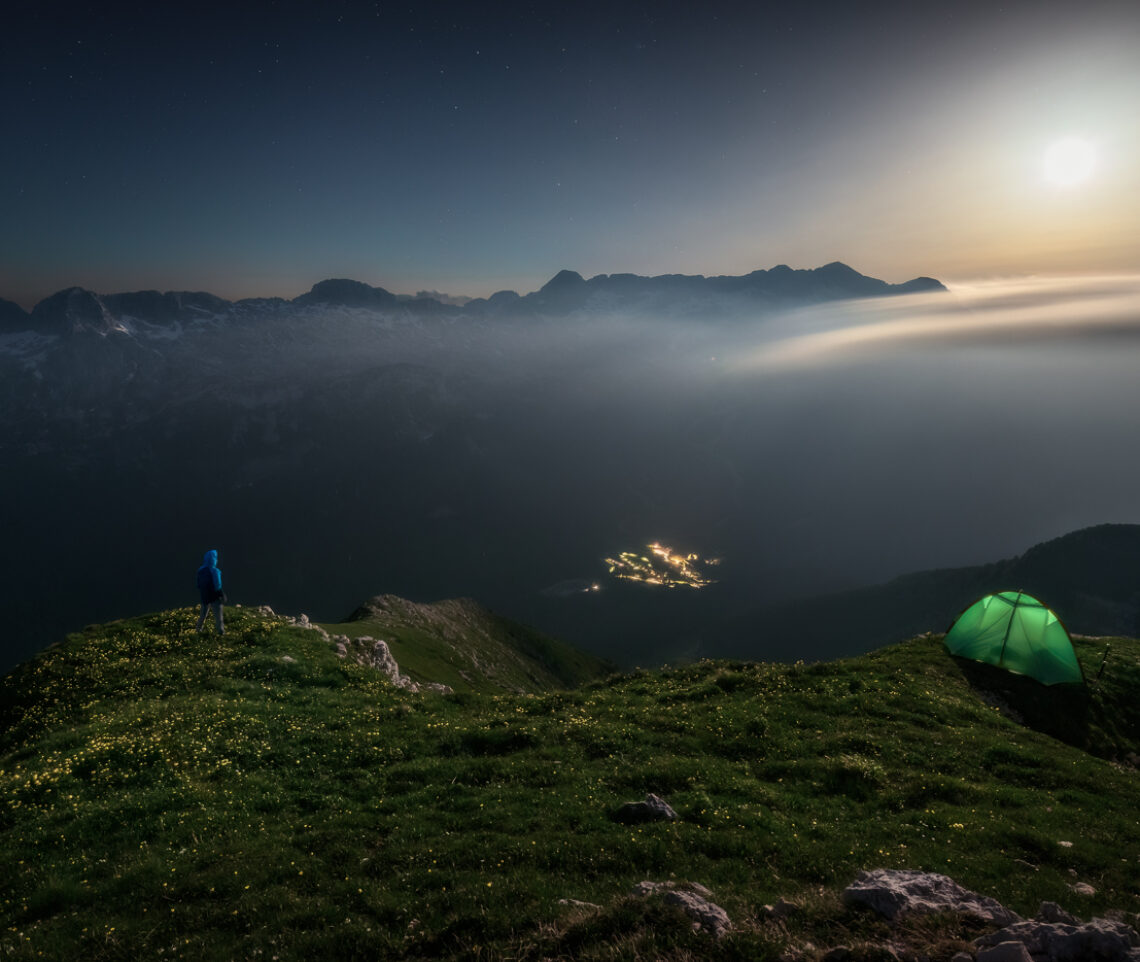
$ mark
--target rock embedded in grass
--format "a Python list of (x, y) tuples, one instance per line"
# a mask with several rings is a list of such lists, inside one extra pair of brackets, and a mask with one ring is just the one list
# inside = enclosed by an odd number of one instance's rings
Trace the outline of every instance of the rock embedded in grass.
[(678, 819), (678, 815), (665, 801), (655, 794), (649, 793), (643, 802), (626, 802), (615, 811), (612, 815), (613, 820), (625, 824), (637, 824), (654, 821), (674, 821)]
[(720, 938), (732, 928), (731, 920), (723, 908), (711, 902), (694, 892), (674, 889), (663, 896), (663, 901), (667, 904), (678, 906), (693, 922), (695, 927), (716, 938)]
[(665, 904), (677, 906), (692, 920), (694, 928), (717, 938), (721, 937), (732, 928), (732, 923), (725, 910), (711, 901), (712, 892), (698, 883), (653, 882), (648, 880), (637, 883), (630, 892), (637, 897), (649, 897), (660, 895)]
[(578, 909), (583, 909), (593, 911), (600, 911), (602, 907), (594, 903), (570, 898), (562, 898), (558, 900), (558, 904), (562, 906)]
[(910, 913), (929, 913), (949, 911), (971, 916), (1001, 925), (1008, 925), (1022, 921), (1021, 917), (1010, 911), (993, 899), (967, 890), (947, 876), (913, 870), (876, 869), (860, 872), (856, 880), (844, 890), (843, 899), (846, 905), (867, 907), (891, 920)]
[(402, 673), (386, 641), (365, 635), (353, 639), (341, 634), (326, 636), (336, 647), (337, 656), (343, 660), (349, 660), (377, 671), (388, 679), (394, 686), (412, 692), (429, 691), (440, 694), (453, 694), (453, 689), (449, 686), (434, 682), (419, 683)]
[[(1090, 922), (1080, 925), (1031, 921), (1021, 921), (975, 940), (975, 944), (981, 950), (1012, 942), (1021, 943), (1034, 962), (1070, 962), (1074, 960), (1097, 960), (1101, 962), (1140, 962), (1140, 934), (1124, 923), (1095, 917)], [(983, 956), (980, 950), (978, 959), (982, 960)]]

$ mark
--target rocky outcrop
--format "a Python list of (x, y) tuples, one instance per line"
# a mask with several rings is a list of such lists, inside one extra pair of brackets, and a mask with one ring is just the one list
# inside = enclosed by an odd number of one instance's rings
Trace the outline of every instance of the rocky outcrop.
[(1075, 925), (1080, 925), (1080, 920), (1062, 908), (1058, 903), (1050, 901), (1043, 901), (1040, 905), (1035, 921), (1053, 923), (1061, 923)]
[(1023, 921), (1019, 916), (1005, 908), (994, 899), (969, 891), (944, 875), (913, 870), (876, 869), (859, 873), (857, 880), (844, 890), (844, 904), (869, 908), (891, 920), (909, 913), (957, 912), (1001, 925), (1008, 925)]
[(380, 637), (429, 636), (456, 674), (474, 687), (492, 687), (498, 690), (523, 693), (576, 687), (613, 669), (608, 663), (576, 651), (528, 627), (497, 615), (469, 598), (452, 599), (430, 603), (419, 603), (386, 593), (372, 597), (344, 620), (350, 622), (365, 622), (358, 629)]
[(352, 639), (345, 635), (332, 635), (330, 640), (336, 647), (338, 657), (350, 660), (375, 670), (386, 676), (393, 685), (411, 692), (429, 691), (442, 694), (450, 694), (454, 690), (449, 686), (432, 682), (419, 683), (400, 672), (399, 667), (386, 642), (369, 636), (362, 636)]
[(380, 672), (395, 686), (411, 692), (431, 692), (441, 694), (453, 694), (451, 686), (433, 682), (418, 682), (400, 672), (399, 667), (386, 642), (369, 636), (362, 636), (354, 639), (342, 634), (332, 635), (319, 625), (313, 623), (304, 612), (298, 616), (277, 616), (269, 606), (260, 606), (256, 611), (267, 617), (282, 617), (286, 623), (296, 627), (315, 631), (336, 648), (337, 656)]
[[(1020, 921), (976, 940), (979, 962), (998, 962), (998, 957), (990, 953), (998, 947), (1015, 943), (1023, 948), (1026, 956), (1034, 962), (1084, 962), (1091, 959), (1100, 962), (1140, 962), (1140, 934), (1122, 922), (1094, 917), (1090, 922), (1079, 925), (1061, 922)], [(1008, 955), (1001, 958), (1016, 959), (1017, 955)]]
[[(879, 869), (860, 873), (856, 881), (843, 892), (846, 905), (869, 907), (892, 921), (908, 914), (946, 911), (974, 917), (1001, 927), (975, 940), (978, 962), (1140, 962), (1140, 933), (1118, 919), (1095, 918), (1084, 924), (1055, 902), (1042, 902), (1035, 920), (1024, 920), (992, 899), (967, 890), (946, 876), (910, 870)], [(959, 952), (955, 960), (968, 958)]]

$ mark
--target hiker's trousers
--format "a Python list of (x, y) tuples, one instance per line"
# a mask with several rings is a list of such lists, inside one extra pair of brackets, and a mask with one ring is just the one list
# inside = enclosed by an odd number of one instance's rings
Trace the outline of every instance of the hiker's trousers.
[(212, 602), (213, 603), (201, 602), (201, 612), (196, 627), (196, 631), (202, 631), (209, 609), (213, 609), (217, 633), (224, 634), (223, 607), (222, 601)]

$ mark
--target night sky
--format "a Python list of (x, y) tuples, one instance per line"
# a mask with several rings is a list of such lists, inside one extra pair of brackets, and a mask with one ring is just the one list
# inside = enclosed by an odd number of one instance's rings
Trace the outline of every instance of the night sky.
[[(0, 294), (27, 307), (58, 289), (77, 284), (102, 292), (144, 289), (205, 289), (224, 296), (297, 295), (325, 276), (348, 276), (403, 293), (431, 290), (478, 297), (502, 288), (532, 291), (563, 267), (591, 273), (740, 273), (781, 263), (810, 268), (837, 259), (892, 282), (923, 274), (949, 279), (1013, 274), (1134, 270), (1140, 261), (1140, 8), (1136, 2), (693, 4), (435, 4), (236, 2), (223, 12), (197, 5), (15, 3), (1, 31)], [(1050, 147), (1068, 138), (1082, 146), (1085, 168), (1056, 176), (1045, 167)]]

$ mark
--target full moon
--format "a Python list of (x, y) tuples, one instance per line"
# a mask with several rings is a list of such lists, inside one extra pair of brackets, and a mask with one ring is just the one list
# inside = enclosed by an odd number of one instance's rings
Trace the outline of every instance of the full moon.
[(1092, 143), (1082, 138), (1071, 137), (1057, 141), (1050, 145), (1045, 154), (1043, 162), (1043, 172), (1045, 180), (1055, 185), (1064, 186), (1074, 185), (1089, 179), (1096, 165), (1096, 150)]

